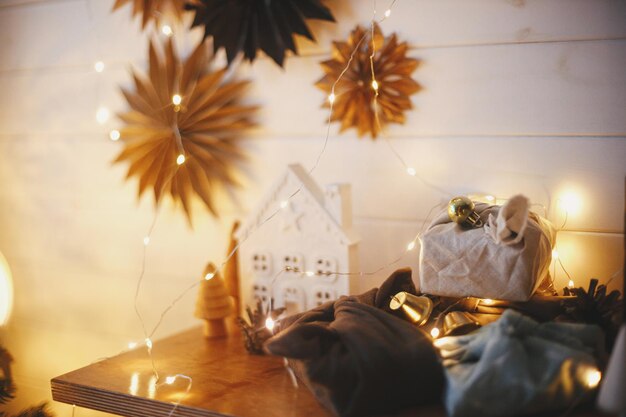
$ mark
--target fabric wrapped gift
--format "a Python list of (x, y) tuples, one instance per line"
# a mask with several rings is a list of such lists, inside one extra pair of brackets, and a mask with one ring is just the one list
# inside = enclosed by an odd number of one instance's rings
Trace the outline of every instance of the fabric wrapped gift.
[[(451, 297), (464, 297), (469, 296), (514, 301), (526, 301), (536, 292), (546, 295), (553, 295), (554, 291), (550, 281), (549, 269), (555, 238), (555, 230), (550, 222), (533, 213), (526, 212), (521, 223), (522, 229), (515, 233), (503, 229), (507, 221), (499, 212), (505, 207), (476, 203), (475, 210), (486, 226), (482, 228), (465, 228), (451, 221), (446, 211), (441, 212), (431, 224), (421, 238), (420, 275), (420, 292)], [(517, 223), (520, 223), (520, 215), (510, 217)], [(503, 238), (503, 231), (507, 232), (509, 239)], [(503, 226), (500, 230), (496, 230), (499, 224)]]
[(435, 344), (440, 350), (446, 369), (447, 384), (445, 402), (448, 413), (451, 417), (496, 416), (510, 416), (551, 411), (575, 406), (590, 398), (600, 379), (597, 363), (604, 355), (602, 330), (594, 325), (549, 322), (540, 324), (512, 310), (506, 310), (500, 319), (466, 336), (448, 337), (437, 340)]
[(339, 416), (363, 416), (394, 412), (408, 407), (439, 402), (443, 391), (443, 370), (430, 338), (423, 332), (406, 321), (390, 314), (389, 301), (398, 291), (416, 292), (411, 277), (411, 269), (400, 269), (388, 278), (380, 289), (373, 289), (359, 296), (344, 297), (299, 315), (289, 317), (279, 322), (280, 332), (267, 341), (265, 347), (269, 353), (289, 358), (295, 372), (305, 383), (321, 403)]

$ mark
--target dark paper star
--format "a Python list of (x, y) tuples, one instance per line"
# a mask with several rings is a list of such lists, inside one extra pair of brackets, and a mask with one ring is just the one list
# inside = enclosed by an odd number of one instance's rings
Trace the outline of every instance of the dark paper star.
[(318, 0), (190, 0), (185, 7), (196, 12), (192, 27), (203, 26), (205, 31), (204, 37), (213, 37), (213, 46), (215, 51), (224, 47), (229, 65), (242, 50), (245, 58), (251, 62), (255, 60), (259, 49), (263, 51), (282, 67), (286, 51), (290, 50), (297, 55), (297, 50), (293, 35), (297, 34), (314, 41), (314, 38), (306, 23), (306, 19), (315, 19), (335, 22), (329, 9)]

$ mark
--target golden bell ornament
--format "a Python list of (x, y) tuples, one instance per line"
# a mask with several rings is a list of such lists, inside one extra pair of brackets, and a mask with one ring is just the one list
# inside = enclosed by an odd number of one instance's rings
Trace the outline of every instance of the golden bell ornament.
[(459, 196), (451, 199), (448, 205), (448, 214), (450, 219), (454, 222), (463, 226), (476, 227), (482, 227), (483, 223), (478, 214), (474, 211), (475, 207), (474, 202), (467, 197), (463, 196)]
[(460, 311), (451, 311), (444, 318), (444, 324), (443, 326), (444, 336), (455, 336), (467, 334), (481, 327), (481, 325), (468, 313)]
[(389, 307), (393, 310), (403, 309), (402, 310), (413, 324), (420, 326), (426, 323), (430, 316), (433, 308), (433, 302), (428, 297), (418, 296), (405, 292), (400, 292), (392, 297)]

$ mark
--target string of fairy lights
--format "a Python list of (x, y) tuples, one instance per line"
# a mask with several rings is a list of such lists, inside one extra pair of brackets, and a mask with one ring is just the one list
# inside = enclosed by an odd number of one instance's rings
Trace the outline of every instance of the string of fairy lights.
[[(161, 200), (157, 201), (153, 219), (143, 239), (141, 270), (137, 280), (134, 301), (134, 308), (144, 334), (143, 343), (132, 342), (128, 343), (128, 349), (134, 349), (143, 344), (150, 358), (153, 374), (149, 389), (154, 390), (163, 385), (172, 385), (179, 379), (187, 380), (187, 384), (184, 392), (174, 404), (168, 416), (172, 416), (180, 404), (192, 389), (193, 380), (190, 376), (180, 373), (166, 376), (162, 382), (153, 357), (153, 338), (168, 313), (189, 291), (218, 274), (239, 249), (250, 237), (284, 210), (288, 208), (292, 199), (302, 190), (298, 188), (285, 199), (278, 202), (277, 207), (266, 218), (255, 225), (240, 239), (232, 250), (213, 272), (206, 275), (181, 291), (161, 313), (155, 325), (149, 330), (139, 309), (138, 302), (143, 280), (146, 272), (147, 253), (160, 212)], [(378, 108), (378, 94), (380, 85), (374, 70), (374, 61), (376, 50), (374, 39), (375, 23), (382, 23), (390, 17), (397, 0), (393, 0), (380, 19), (377, 18), (377, 1), (373, 0), (373, 15), (370, 22), (372, 51), (370, 57), (371, 87), (374, 91), (373, 103), (375, 122), (391, 152), (409, 176), (414, 177), (429, 188), (451, 198), (453, 194), (423, 178), (414, 167), (410, 166), (396, 149), (381, 125)], [(355, 55), (367, 37), (367, 31), (355, 45), (345, 66), (331, 87), (331, 91), (327, 98), (329, 104), (324, 141), (309, 171), (310, 175), (316, 170), (327, 148), (330, 137), (334, 102), (337, 98), (336, 87), (350, 67)], [(415, 249), (434, 210), (442, 206), (441, 202), (431, 208), (413, 238), (406, 245), (405, 249), (398, 257), (371, 271), (347, 272), (333, 272), (332, 275), (372, 276), (400, 262), (407, 254)], [(176, 159), (177, 167), (162, 186), (164, 190), (176, 175), (178, 168), (186, 163), (186, 153), (178, 130), (176, 116), (185, 98), (179, 94), (174, 94), (169, 105), (173, 106), (175, 111), (173, 130), (178, 152)], [(309, 277), (325, 274), (321, 272), (285, 267), (274, 276), (272, 284), (285, 272), (298, 273)], [(573, 288), (574, 282), (564, 266), (555, 245), (553, 255), (554, 265), (553, 280), (556, 275), (557, 262), (569, 279), (568, 286)], [(96, 119), (99, 124), (105, 124), (110, 116), (110, 111), (101, 105), (96, 112)], [(170, 25), (164, 24), (159, 29), (164, 36), (173, 36), (174, 32)], [(120, 130), (114, 129), (109, 132), (109, 138), (113, 141), (118, 141), (121, 137)], [(102, 60), (94, 63), (94, 70), (98, 73), (104, 72), (105, 64)], [(441, 331), (435, 324), (430, 333), (433, 339), (437, 339)], [(297, 386), (295, 376), (285, 360), (285, 365), (293, 384)], [(275, 321), (269, 316), (265, 324), (270, 331), (274, 329)], [(486, 202), (494, 203), (498, 200), (495, 196), (484, 196)], [(565, 219), (559, 231), (565, 227), (568, 217), (568, 209), (564, 205)], [(488, 304), (494, 300), (485, 299), (480, 301)]]
[[(153, 378), (158, 388), (160, 377), (153, 356), (153, 343), (152, 338), (160, 326), (168, 312), (192, 289), (201, 284), (202, 280), (196, 281), (181, 292), (161, 314), (159, 319), (150, 332), (147, 331), (147, 327), (138, 307), (138, 299), (143, 278), (145, 274), (147, 251), (158, 217), (160, 201), (158, 201), (153, 220), (143, 240), (142, 267), (137, 283), (134, 301), (134, 309), (144, 332), (144, 343), (151, 361)], [(253, 227), (245, 236), (241, 238), (233, 249), (214, 271), (204, 276), (203, 280), (209, 280), (219, 273), (238, 250), (240, 246), (246, 242), (249, 237), (289, 206), (289, 201), (300, 192), (302, 188), (298, 188), (285, 199), (280, 202), (278, 208), (262, 221)], [(326, 133), (322, 148), (308, 173), (313, 174), (326, 150), (330, 135), (330, 130), (336, 86), (348, 70), (358, 49), (366, 38), (368, 34), (364, 34), (362, 38), (357, 42), (345, 67), (333, 84), (328, 99), (330, 105), (328, 113)], [(408, 244), (405, 252), (401, 256), (373, 271), (353, 273), (340, 273), (360, 276), (373, 275), (398, 262), (403, 258), (405, 253), (415, 248), (419, 234)], [(171, 416), (190, 390), (194, 379), (182, 373), (165, 377), (165, 384), (171, 385), (179, 378), (183, 378), (189, 381), (184, 395), (175, 404), (170, 414)], [(186, 160), (184, 147), (180, 138), (175, 117), (173, 128), (179, 153), (176, 160), (177, 166), (183, 165)], [(178, 94), (173, 94), (171, 103), (176, 115), (184, 98)], [(99, 122), (104, 123), (108, 117), (108, 110), (102, 108), (97, 111), (96, 117)], [(373, 62), (375, 47), (371, 58), (372, 84), (377, 96), (378, 92), (378, 84), (375, 77)], [(394, 0), (377, 23), (381, 23), (391, 16), (391, 11), (397, 0)], [(296, 376), (285, 361), (285, 365), (293, 384), (297, 386)], [(112, 130), (109, 135), (111, 140), (116, 141), (122, 137), (118, 130)], [(372, 31), (376, 22), (376, 1), (374, 1), (374, 10), (371, 22)], [(269, 317), (266, 325), (271, 331), (274, 327), (273, 318)], [(313, 276), (317, 273), (313, 271), (295, 271), (309, 276)], [(167, 181), (163, 185), (163, 189), (172, 180), (178, 170), (175, 170)], [(416, 170), (411, 168), (406, 171), (412, 176), (416, 176)], [(165, 35), (172, 36), (173, 32), (171, 29), (162, 31)], [(130, 342), (128, 348), (133, 349), (139, 345), (135, 342)], [(289, 271), (288, 267), (278, 272), (274, 280), (278, 278), (282, 272)], [(430, 210), (429, 215), (439, 205), (439, 203)], [(425, 226), (427, 220), (425, 220), (421, 229)], [(375, 39), (372, 35), (372, 46)], [(104, 68), (102, 63), (98, 68)]]

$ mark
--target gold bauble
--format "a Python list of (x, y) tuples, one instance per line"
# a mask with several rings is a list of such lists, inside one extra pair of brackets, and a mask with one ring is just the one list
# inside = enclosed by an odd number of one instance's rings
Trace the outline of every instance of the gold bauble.
[(474, 211), (475, 207), (474, 202), (467, 197), (463, 196), (459, 196), (452, 198), (448, 204), (448, 214), (450, 219), (454, 222), (463, 226), (476, 227), (481, 227), (483, 223), (478, 214)]

